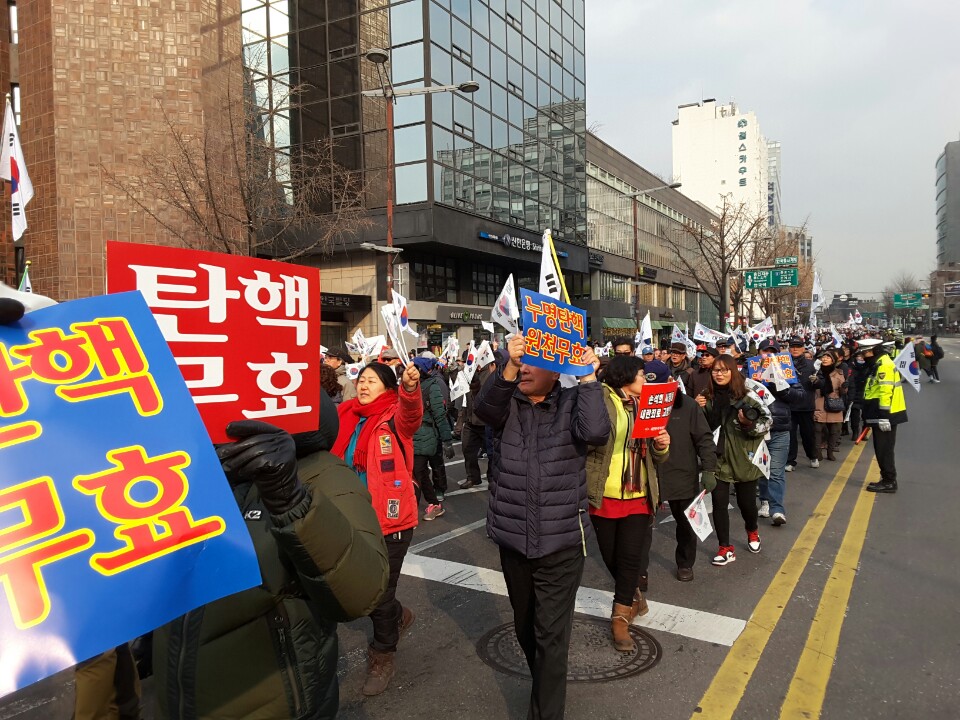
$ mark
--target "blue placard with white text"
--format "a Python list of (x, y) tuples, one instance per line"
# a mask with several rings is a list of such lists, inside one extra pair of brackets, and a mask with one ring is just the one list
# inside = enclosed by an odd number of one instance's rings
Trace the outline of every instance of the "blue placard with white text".
[[(787, 383), (791, 385), (796, 384), (798, 381), (792, 356), (788, 353), (784, 353), (773, 356), (780, 365), (782, 372)], [(760, 356), (754, 356), (747, 359), (748, 377), (759, 382), (762, 382), (761, 376), (763, 372), (773, 360)]]
[(31, 313), (12, 325), (0, 327), (0, 576), (5, 592), (0, 595), (0, 697), (132, 639), (198, 607), (261, 583), (255, 551), (230, 487), (180, 371), (150, 311), (139, 291), (72, 301)]
[(586, 326), (586, 312), (549, 296), (521, 289), (521, 313), (525, 347), (524, 363), (569, 375), (579, 376), (588, 375), (594, 372), (593, 365), (582, 365), (582, 354), (587, 347), (585, 330)]

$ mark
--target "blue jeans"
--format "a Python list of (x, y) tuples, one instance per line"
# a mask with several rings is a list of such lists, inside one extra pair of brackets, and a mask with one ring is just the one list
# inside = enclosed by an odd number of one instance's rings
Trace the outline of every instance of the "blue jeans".
[(771, 438), (766, 441), (771, 460), (770, 475), (769, 481), (761, 476), (759, 481), (760, 499), (769, 502), (771, 516), (775, 513), (785, 513), (783, 504), (785, 496), (785, 467), (788, 457), (790, 442), (790, 431), (770, 431)]

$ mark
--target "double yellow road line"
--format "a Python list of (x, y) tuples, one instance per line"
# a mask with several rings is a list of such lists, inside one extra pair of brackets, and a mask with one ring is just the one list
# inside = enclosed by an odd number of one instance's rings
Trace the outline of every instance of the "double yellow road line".
[[(698, 720), (708, 720), (732, 718), (758, 665), (761, 656), (785, 609), (831, 515), (865, 448), (861, 443), (853, 448), (830, 484), (747, 623), (743, 632), (732, 647), (691, 718)], [(839, 641), (840, 633), (869, 522), (875, 497), (873, 493), (861, 492), (837, 555), (781, 711), (781, 718), (819, 718)], [(872, 462), (867, 481), (871, 482), (878, 478), (877, 466)]]

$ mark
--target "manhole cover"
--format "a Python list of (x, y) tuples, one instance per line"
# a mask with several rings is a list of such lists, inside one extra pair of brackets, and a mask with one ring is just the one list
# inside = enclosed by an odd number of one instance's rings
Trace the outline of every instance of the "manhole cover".
[[(605, 682), (621, 679), (647, 671), (658, 663), (662, 655), (661, 647), (654, 637), (635, 626), (630, 626), (629, 631), (637, 647), (636, 652), (622, 653), (615, 650), (611, 644), (609, 621), (574, 617), (570, 647), (567, 678), (569, 682)], [(526, 660), (515, 636), (513, 624), (509, 623), (495, 628), (484, 635), (477, 644), (478, 654), (483, 661), (496, 670), (521, 677), (529, 677)]]

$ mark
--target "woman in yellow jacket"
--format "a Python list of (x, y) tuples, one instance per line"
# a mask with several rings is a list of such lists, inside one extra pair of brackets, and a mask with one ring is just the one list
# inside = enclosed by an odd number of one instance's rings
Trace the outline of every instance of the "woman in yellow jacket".
[(627, 628), (635, 617), (648, 611), (645, 596), (653, 517), (659, 504), (659, 497), (656, 474), (652, 464), (661, 462), (668, 456), (670, 439), (666, 430), (653, 440), (631, 440), (637, 409), (637, 400), (650, 370), (652, 382), (657, 379), (656, 365), (669, 380), (669, 369), (658, 360), (647, 363), (633, 356), (617, 356), (612, 359), (603, 374), (604, 401), (609, 415), (612, 430), (606, 445), (591, 448), (587, 458), (587, 484), (590, 515), (604, 562), (614, 579), (615, 587), (611, 626), (614, 647), (620, 651), (634, 651), (635, 647)]

